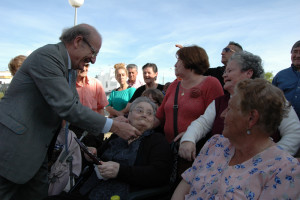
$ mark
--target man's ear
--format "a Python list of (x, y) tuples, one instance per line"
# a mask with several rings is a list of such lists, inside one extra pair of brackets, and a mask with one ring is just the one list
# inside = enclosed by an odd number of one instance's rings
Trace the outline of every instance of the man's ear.
[(78, 44), (82, 41), (83, 37), (80, 35), (76, 37), (73, 41), (74, 48), (77, 48), (75, 49), (79, 48), (80, 44)]

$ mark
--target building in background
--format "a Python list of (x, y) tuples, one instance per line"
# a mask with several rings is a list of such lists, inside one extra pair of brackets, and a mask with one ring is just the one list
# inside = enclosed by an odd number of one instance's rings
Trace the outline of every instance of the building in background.
[(12, 75), (11, 75), (10, 71), (0, 71), (0, 99), (4, 96), (7, 89), (12, 79)]
[(109, 72), (101, 72), (98, 76), (97, 74), (95, 78), (97, 79), (101, 82), (103, 87), (106, 94), (106, 95), (110, 94), (110, 92), (114, 89), (116, 89), (119, 85), (115, 78), (115, 73), (113, 68), (111, 68), (110, 67)]
[(10, 83), (12, 79), (12, 75), (11, 74), (9, 71), (0, 71), (0, 84), (8, 84)]

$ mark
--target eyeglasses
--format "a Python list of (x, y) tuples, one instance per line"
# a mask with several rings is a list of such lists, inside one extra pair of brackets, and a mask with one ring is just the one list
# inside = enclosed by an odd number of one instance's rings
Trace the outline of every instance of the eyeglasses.
[(88, 41), (83, 37), (83, 41), (88, 45), (92, 53), (92, 57), (96, 57), (98, 53), (96, 51)]
[(146, 116), (152, 116), (155, 114), (151, 111), (149, 110), (143, 111), (145, 110), (139, 107), (136, 108), (132, 110), (134, 111), (134, 112), (138, 114), (146, 114)]
[(227, 47), (223, 49), (222, 52), (226, 52), (226, 53), (231, 51), (234, 52), (235, 52), (235, 51)]

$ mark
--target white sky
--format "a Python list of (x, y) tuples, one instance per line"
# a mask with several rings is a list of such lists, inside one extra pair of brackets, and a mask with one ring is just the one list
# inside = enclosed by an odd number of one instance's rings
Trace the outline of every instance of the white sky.
[[(232, 40), (242, 45), (244, 49), (258, 55), (263, 59), (265, 71), (275, 74), (279, 71), (290, 66), (290, 50), (293, 44), (300, 39), (300, 0), (294, 0), (167, 0), (85, 0), (84, 4), (78, 10), (78, 23), (87, 23), (96, 27), (103, 37), (103, 44), (95, 64), (90, 67), (89, 76), (95, 76), (101, 72), (105, 72), (116, 63), (123, 62), (127, 64), (134, 63), (141, 67), (148, 62), (156, 63), (159, 69), (159, 81), (164, 75), (165, 81), (171, 81), (175, 78), (173, 67), (176, 61), (175, 56), (176, 51), (175, 44), (191, 45), (195, 44), (204, 48), (209, 55), (211, 67), (221, 66), (221, 50)], [(75, 9), (69, 5), (68, 0), (53, 0), (49, 1), (37, 0), (20, 1), (6, 0), (1, 0), (0, 11), (0, 71), (7, 70), (7, 66), (10, 59), (19, 54), (27, 55), (36, 49), (46, 44), (59, 42), (59, 37), (63, 29), (73, 26)]]

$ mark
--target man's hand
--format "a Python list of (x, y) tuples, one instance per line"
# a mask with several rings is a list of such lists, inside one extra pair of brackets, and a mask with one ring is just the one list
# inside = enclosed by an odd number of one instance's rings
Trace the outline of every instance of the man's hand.
[(123, 116), (119, 116), (113, 119), (120, 122), (122, 122), (128, 123), (129, 122), (128, 118), (127, 118), (122, 115)]
[(196, 155), (196, 147), (195, 143), (187, 141), (180, 143), (179, 152), (179, 156), (189, 161), (191, 161), (195, 159)]
[(119, 163), (111, 161), (105, 162), (101, 161), (101, 165), (98, 165), (98, 168), (100, 173), (103, 178), (108, 179), (114, 178), (117, 177), (119, 171), (120, 165)]
[(116, 134), (120, 137), (126, 140), (133, 139), (141, 135), (142, 133), (128, 123), (122, 122), (118, 120), (114, 119), (113, 118), (113, 123), (111, 128), (110, 131)]

